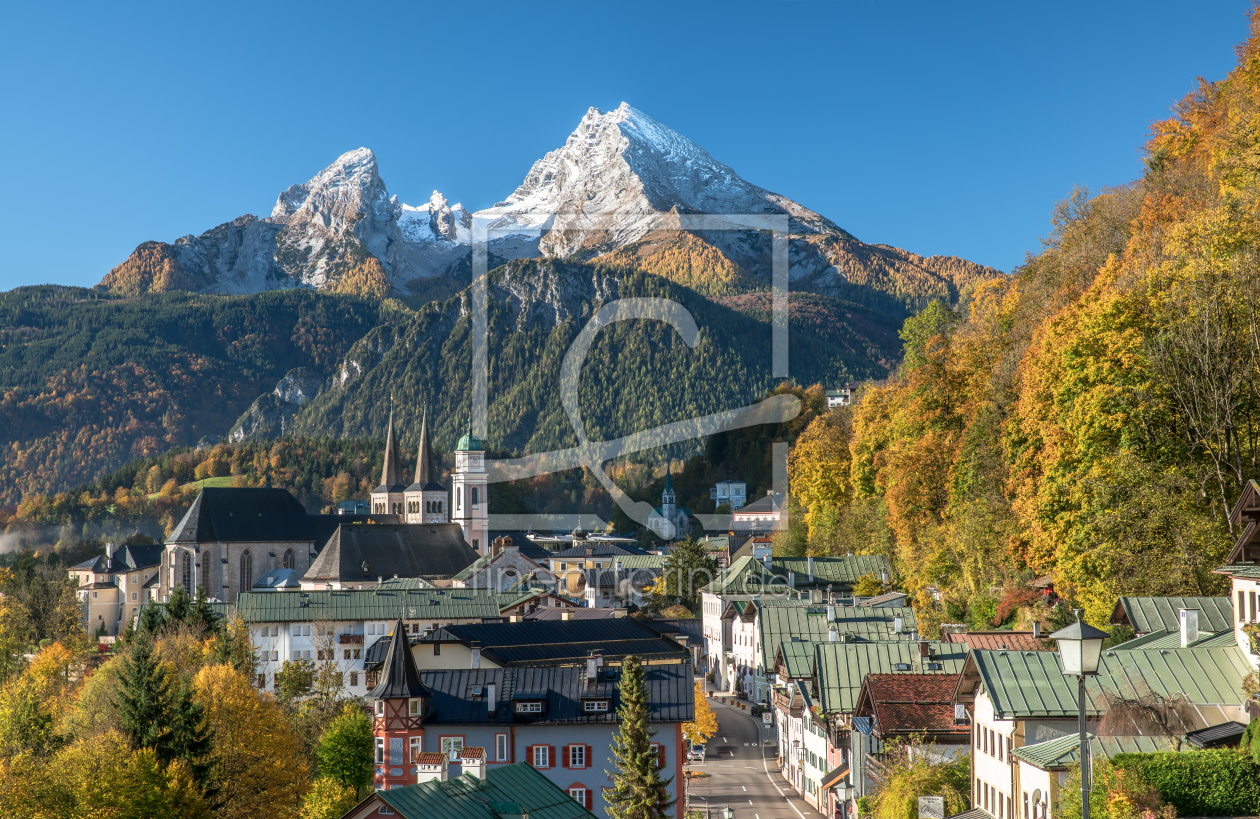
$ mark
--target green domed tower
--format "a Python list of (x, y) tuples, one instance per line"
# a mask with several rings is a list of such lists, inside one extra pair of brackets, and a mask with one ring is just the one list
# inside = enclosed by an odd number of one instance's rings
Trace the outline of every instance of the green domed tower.
[(481, 440), (473, 434), (470, 414), (467, 430), (457, 443), (455, 455), (455, 466), (452, 476), (452, 521), (460, 525), (467, 543), (478, 552), (484, 555), (490, 549), (488, 519), (489, 512), (488, 477), (485, 468), (484, 452)]

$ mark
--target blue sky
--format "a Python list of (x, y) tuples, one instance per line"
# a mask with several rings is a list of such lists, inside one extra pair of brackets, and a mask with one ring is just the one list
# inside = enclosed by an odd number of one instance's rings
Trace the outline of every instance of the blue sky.
[(1146, 130), (1202, 77), (1219, 80), (1234, 63), (1233, 47), (1247, 35), (1245, 0), (1080, 3), (799, 1), (754, 3), (336, 4), (7, 4), (0, 16), (0, 151), (8, 159), (0, 205), (0, 289), (35, 283), (94, 284), (141, 241), (198, 233), (244, 213), (267, 214), (281, 189), (309, 178), (346, 150), (365, 145), (376, 151), (387, 187), (405, 202), (420, 203), (435, 189), (475, 210), (509, 195), (536, 158), (561, 144), (589, 106), (607, 110), (624, 100), (691, 138), (750, 181), (795, 199), (869, 242), (894, 244), (921, 254), (954, 254), (1010, 271), (1048, 230), (1050, 207), (1075, 185), (1117, 185), (1138, 175)]

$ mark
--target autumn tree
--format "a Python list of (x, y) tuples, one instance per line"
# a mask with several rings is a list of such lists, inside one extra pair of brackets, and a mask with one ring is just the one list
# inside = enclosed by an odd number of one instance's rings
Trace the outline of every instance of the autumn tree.
[(683, 736), (686, 741), (692, 744), (704, 744), (717, 733), (719, 726), (715, 715), (709, 703), (703, 682), (697, 682), (694, 687), (695, 721), (683, 724)]
[(316, 750), (321, 775), (330, 778), (344, 788), (348, 788), (356, 797), (371, 785), (373, 777), (373, 735), (372, 720), (361, 707), (353, 704), (346, 704), (320, 737)]

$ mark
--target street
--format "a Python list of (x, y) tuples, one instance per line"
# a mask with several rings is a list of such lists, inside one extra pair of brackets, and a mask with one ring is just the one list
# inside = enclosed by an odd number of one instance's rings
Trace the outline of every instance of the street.
[(820, 819), (819, 814), (802, 800), (775, 768), (775, 749), (763, 746), (763, 735), (773, 742), (774, 732), (761, 729), (759, 722), (745, 712), (710, 700), (719, 725), (718, 733), (707, 745), (706, 761), (689, 766), (693, 770), (708, 773), (707, 777), (692, 780), (690, 788), (692, 810), (709, 810), (708, 819), (721, 819), (723, 809), (730, 806), (736, 819)]

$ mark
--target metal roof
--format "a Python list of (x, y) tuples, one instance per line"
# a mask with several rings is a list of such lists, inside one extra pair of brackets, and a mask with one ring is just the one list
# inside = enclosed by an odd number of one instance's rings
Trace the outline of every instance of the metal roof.
[(623, 555), (629, 556), (633, 555), (642, 556), (648, 554), (641, 549), (626, 543), (612, 543), (589, 540), (583, 542), (579, 545), (547, 555), (549, 559), (557, 559), (591, 557), (605, 557)]
[(436, 780), (373, 793), (360, 806), (376, 800), (387, 804), (400, 819), (501, 819), (500, 813), (517, 813), (535, 819), (593, 819), (594, 815), (526, 761), (489, 767), (483, 780), (469, 773), (444, 781)]
[(1235, 577), (1247, 579), (1260, 579), (1260, 564), (1248, 563), (1246, 564), (1225, 565), (1213, 571), (1216, 573), (1230, 575)]
[[(1011, 749), (1011, 755), (1043, 770), (1064, 770), (1078, 763), (1080, 742), (1078, 734), (1071, 735), (1031, 745)], [(1176, 751), (1179, 743), (1176, 738), (1151, 736), (1117, 736), (1097, 737), (1087, 733), (1091, 757), (1109, 759), (1120, 753), (1142, 753)]]
[[(1179, 693), (1193, 707), (1203, 725), (1217, 724), (1228, 718), (1224, 708), (1237, 709), (1243, 680), (1252, 668), (1237, 646), (1169, 650), (1149, 649), (1124, 650), (1119, 647), (1103, 652), (1098, 675), (1087, 678), (1087, 712), (1096, 716), (1105, 706), (1107, 693), (1133, 699), (1149, 692), (1165, 698)], [(983, 683), (999, 719), (1037, 718), (1075, 718), (1077, 714), (1076, 683), (1061, 674), (1058, 652), (979, 651), (971, 652), (965, 673), (975, 672)]]
[(115, 549), (112, 561), (105, 555), (96, 556), (72, 567), (72, 570), (122, 574), (153, 566), (159, 565), (164, 547), (161, 543), (151, 545), (125, 545)]
[(1246, 730), (1247, 726), (1234, 720), (1187, 733), (1186, 740), (1196, 748), (1208, 748), (1238, 745), (1242, 736)]
[(411, 651), (405, 626), (400, 618), (396, 621), (389, 637), (389, 642), (378, 683), (367, 696), (372, 699), (392, 699), (426, 697), (431, 695), (431, 691), (421, 682), (418, 669)]
[(827, 617), (828, 606), (797, 601), (768, 600), (753, 600), (758, 609), (757, 624), (762, 668), (771, 668), (774, 658), (773, 653), (780, 644), (795, 637), (801, 640), (822, 643), (828, 642), (830, 626), (834, 624), (839, 634), (849, 634), (868, 640), (896, 640), (894, 618), (901, 615), (903, 631), (907, 633), (915, 629), (916, 625), (913, 609), (908, 607), (880, 607), (876, 608), (833, 606), (835, 620), (829, 621)]
[(223, 614), (236, 613), (247, 623), (311, 622), (317, 620), (337, 621), (432, 620), (448, 621), (500, 617), (504, 598), (496, 593), (467, 589), (394, 589), (384, 586), (369, 590), (286, 592), (246, 592), (239, 595), (236, 604), (229, 609), (222, 604), (216, 604), (216, 612)]
[(1230, 598), (1226, 597), (1120, 597), (1109, 621), (1113, 624), (1127, 624), (1138, 634), (1145, 634), (1160, 630), (1175, 631), (1180, 629), (1179, 609), (1193, 609), (1199, 611), (1199, 630), (1215, 632), (1233, 627), (1233, 609)]
[(167, 539), (167, 543), (248, 542), (314, 542), (305, 509), (299, 501), (284, 488), (270, 488), (204, 487)]
[[(519, 723), (587, 724), (618, 722), (620, 668), (601, 667), (593, 684), (587, 680), (587, 668), (583, 665), (569, 666), (428, 670), (419, 672), (421, 679), (432, 693), (424, 723), (432, 725), (514, 724)], [(687, 722), (694, 719), (694, 685), (692, 664), (686, 663), (646, 666), (644, 671), (652, 722)], [(511, 702), (523, 699), (535, 699), (544, 701), (542, 714), (517, 714)], [(611, 705), (606, 712), (586, 712), (582, 703), (583, 699), (608, 699)], [(495, 685), (495, 709), (491, 711), (488, 696), (489, 685)], [(474, 696), (478, 687), (482, 689), (480, 696)]]
[(921, 657), (919, 641), (900, 641), (895, 642), (842, 643), (819, 643), (816, 647), (816, 681), (819, 702), (824, 712), (850, 714), (855, 710), (864, 679), (871, 673), (960, 674), (968, 654), (968, 648), (964, 645), (925, 640), (932, 656)]
[[(1163, 630), (1158, 630), (1142, 637), (1138, 637), (1115, 646), (1115, 648), (1129, 650), (1137, 648), (1152, 649), (1181, 649), (1181, 639), (1179, 631), (1170, 632)], [(1199, 639), (1189, 644), (1186, 648), (1207, 647), (1223, 647), (1236, 644), (1235, 631), (1231, 628), (1213, 633), (1200, 632)]]
[(816, 643), (808, 641), (787, 641), (781, 643), (777, 649), (775, 663), (776, 667), (781, 659), (784, 668), (784, 672), (789, 679), (804, 679), (812, 677)]
[(716, 579), (701, 589), (701, 591), (719, 595), (742, 594), (759, 594), (766, 593), (771, 582), (779, 583), (778, 578), (766, 570), (763, 564), (749, 555), (736, 559), (726, 570), (720, 570)]
[(470, 646), (476, 643), (481, 647), (483, 656), (501, 665), (560, 665), (582, 663), (593, 653), (601, 654), (608, 660), (618, 661), (633, 654), (649, 660), (670, 659), (681, 661), (691, 658), (688, 649), (657, 631), (631, 618), (592, 620), (535, 620), (518, 623), (487, 623), (471, 625), (452, 625), (442, 629), (448, 637)]
[(829, 583), (837, 586), (850, 587), (863, 575), (872, 575), (879, 579), (881, 572), (888, 572), (891, 578), (892, 569), (887, 557), (880, 555), (849, 555), (833, 557), (813, 557), (813, 581), (808, 580), (808, 558), (772, 557), (771, 567), (775, 573), (785, 577), (790, 570), (795, 573), (797, 584), (825, 585)]
[(479, 555), (465, 542), (460, 525), (453, 523), (428, 523), (424, 524), (382, 524), (339, 526), (305, 574), (303, 580), (315, 582), (373, 580), (378, 577), (397, 576), (411, 578), (449, 578), (477, 560)]

